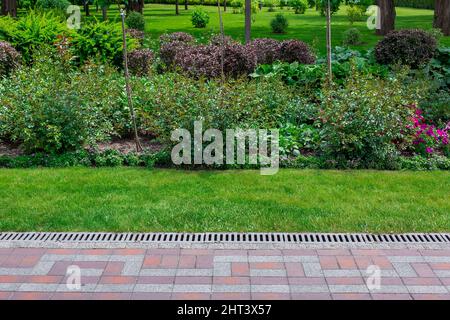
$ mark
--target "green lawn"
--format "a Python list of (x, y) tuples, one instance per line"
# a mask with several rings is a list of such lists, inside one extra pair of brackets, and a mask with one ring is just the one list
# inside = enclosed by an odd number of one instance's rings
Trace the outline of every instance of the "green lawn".
[(261, 176), (258, 171), (201, 171), (153, 170), (126, 168), (101, 169), (85, 168), (65, 169), (34, 169), (0, 170), (0, 231), (181, 231), (202, 232), (206, 231), (333, 232), (413, 232), (450, 231), (450, 172), (327, 171), (323, 170), (282, 170), (274, 176)]
[[(318, 48), (320, 52), (325, 53), (325, 18), (313, 9), (308, 9), (305, 15), (295, 14), (292, 9), (277, 10), (276, 12), (268, 12), (266, 8), (254, 15), (255, 20), (252, 26), (252, 38), (270, 37), (278, 39), (300, 39)], [(175, 5), (150, 4), (145, 7), (144, 14), (146, 18), (146, 32), (154, 38), (166, 32), (186, 31), (200, 38), (207, 38), (210, 34), (219, 32), (219, 21), (216, 7), (208, 6), (202, 7), (210, 14), (210, 21), (206, 29), (197, 29), (193, 27), (190, 18), (194, 6), (190, 6), (188, 11), (180, 4), (180, 16), (175, 16)], [(433, 20), (433, 10), (428, 10), (405, 8), (397, 8), (396, 28), (416, 28), (431, 29)], [(225, 33), (243, 42), (244, 36), (244, 14), (232, 14), (232, 8), (228, 8), (224, 16), (224, 25)], [(344, 31), (351, 27), (346, 15), (347, 6), (342, 6), (341, 10), (332, 17), (332, 38), (334, 46), (341, 45)], [(272, 34), (270, 26), (270, 20), (281, 11), (288, 18), (289, 24), (288, 32), (282, 35)], [(360, 49), (366, 49), (372, 47), (380, 38), (367, 28), (365, 20), (364, 22), (356, 22), (353, 26), (362, 31), (364, 44), (353, 48)], [(109, 16), (111, 20), (119, 17), (116, 6), (110, 8)], [(450, 36), (442, 40), (443, 45), (450, 46)], [(99, 11), (96, 15), (100, 18), (102, 13)], [(95, 15), (95, 8), (90, 9)]]

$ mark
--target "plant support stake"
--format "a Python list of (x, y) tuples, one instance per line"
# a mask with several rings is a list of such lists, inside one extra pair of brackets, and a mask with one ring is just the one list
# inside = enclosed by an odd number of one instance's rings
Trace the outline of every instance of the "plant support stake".
[(132, 119), (134, 132), (134, 136), (136, 145), (136, 152), (140, 152), (143, 150), (140, 142), (137, 129), (136, 118), (135, 112), (132, 103), (131, 88), (129, 78), (128, 62), (127, 55), (126, 33), (125, 28), (125, 11), (122, 9), (120, 9), (121, 20), (122, 22), (123, 44), (123, 49), (124, 69), (126, 88), (127, 97), (128, 101), (128, 107), (129, 107)]
[(327, 60), (328, 76), (328, 80), (330, 86), (332, 82), (332, 71), (331, 50), (331, 7), (330, 0), (327, 0), (326, 19), (327, 24), (326, 29), (326, 35), (327, 55)]

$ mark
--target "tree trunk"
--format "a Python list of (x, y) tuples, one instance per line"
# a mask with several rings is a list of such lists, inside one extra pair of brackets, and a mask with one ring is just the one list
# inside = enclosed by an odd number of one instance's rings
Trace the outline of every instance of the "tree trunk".
[(185, 6), (185, 10), (188, 10), (188, 0), (185, 0), (184, 4)]
[(227, 6), (227, 0), (223, 0), (224, 2), (223, 1), (224, 12), (226, 12)]
[(107, 14), (107, 6), (103, 6), (101, 9), (102, 11), (102, 15), (103, 21), (106, 21), (108, 19)]
[(89, 5), (89, 0), (85, 0), (84, 3), (84, 9), (86, 16), (90, 16)]
[(2, 5), (1, 14), (4, 15), (9, 15), (13, 17), (16, 17), (17, 15), (17, 0), (2, 0)]
[(436, 0), (435, 3), (434, 19), (433, 26), (435, 28), (440, 28), (444, 35), (449, 36), (450, 34), (450, 0)]
[(138, 12), (142, 14), (143, 12), (144, 4), (144, 0), (133, 0), (129, 2), (128, 7), (128, 11), (134, 11)]
[(394, 2), (393, 0), (377, 0), (377, 5), (379, 6), (380, 10), (380, 29), (376, 29), (376, 34), (379, 35), (385, 35), (391, 31), (395, 29), (395, 24), (396, 12)]
[(179, 0), (176, 0), (175, 4), (176, 6), (176, 15), (179, 15)]
[(248, 43), (251, 41), (251, 0), (245, 0), (245, 42)]

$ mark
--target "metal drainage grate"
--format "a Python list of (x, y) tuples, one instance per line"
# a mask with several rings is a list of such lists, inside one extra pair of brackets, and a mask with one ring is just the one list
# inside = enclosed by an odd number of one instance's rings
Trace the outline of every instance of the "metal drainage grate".
[(420, 233), (398, 234), (373, 234), (351, 233), (103, 233), (91, 232), (87, 233), (83, 232), (71, 233), (45, 232), (30, 232), (24, 233), (8, 232), (0, 233), (0, 242), (46, 242), (69, 243), (171, 243), (450, 243), (450, 233)]

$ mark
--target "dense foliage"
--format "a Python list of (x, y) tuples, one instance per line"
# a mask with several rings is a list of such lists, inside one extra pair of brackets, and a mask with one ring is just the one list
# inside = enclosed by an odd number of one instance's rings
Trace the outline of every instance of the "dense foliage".
[(3, 41), (0, 41), (0, 77), (9, 75), (12, 71), (18, 67), (21, 61), (21, 57), (19, 53), (8, 43)]
[(415, 68), (422, 66), (431, 60), (435, 52), (437, 45), (435, 38), (426, 31), (415, 29), (407, 30), (392, 31), (381, 40), (375, 47), (375, 56), (378, 62), (384, 64), (395, 64), (397, 63), (407, 65)]

